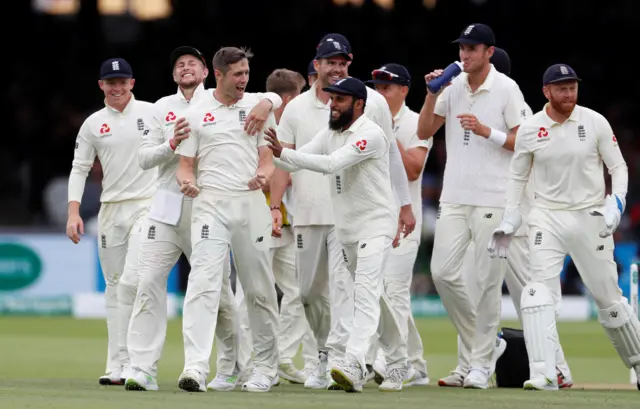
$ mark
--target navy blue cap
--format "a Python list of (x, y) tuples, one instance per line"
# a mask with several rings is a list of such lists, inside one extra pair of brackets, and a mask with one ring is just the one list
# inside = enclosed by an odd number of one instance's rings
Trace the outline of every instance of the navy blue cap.
[(366, 101), (367, 97), (367, 90), (366, 86), (363, 82), (356, 78), (352, 77), (347, 77), (338, 81), (333, 85), (321, 89), (326, 92), (347, 95)]
[(490, 61), (494, 66), (496, 70), (510, 77), (511, 69), (511, 62), (510, 58), (508, 54), (503, 48), (495, 47), (494, 53), (490, 60)]
[(327, 41), (319, 45), (317, 50), (315, 59), (318, 60), (318, 59), (334, 57), (334, 56), (341, 55), (345, 56), (349, 61), (351, 60), (348, 49), (342, 44), (336, 41)]
[(411, 82), (411, 77), (406, 67), (399, 64), (391, 63), (384, 65), (376, 70), (372, 71), (372, 79), (364, 82), (368, 84), (394, 84), (410, 86)]
[(170, 54), (171, 67), (174, 68), (177, 61), (181, 56), (186, 55), (190, 55), (194, 56), (202, 61), (206, 68), (207, 65), (205, 57), (202, 52), (195, 48), (190, 46), (180, 46), (172, 51), (171, 56)]
[(129, 63), (125, 60), (121, 58), (114, 58), (106, 60), (102, 64), (100, 70), (100, 80), (111, 78), (132, 78), (133, 74), (132, 69)]
[(348, 40), (344, 35), (337, 33), (329, 33), (322, 37), (322, 38), (318, 44), (317, 48), (318, 48), (324, 43), (328, 41), (333, 41), (338, 42), (342, 45), (343, 45), (347, 52), (347, 53), (351, 53), (351, 46)]
[(543, 85), (565, 81), (582, 81), (577, 75), (574, 69), (569, 66), (565, 64), (556, 64), (549, 67), (545, 72), (543, 76)]
[(314, 62), (315, 61), (311, 60), (308, 66), (307, 75), (317, 75), (317, 71), (316, 71), (314, 66)]
[(494, 33), (492, 29), (488, 26), (484, 24), (476, 23), (468, 26), (461, 32), (460, 37), (452, 43), (469, 44), (473, 45), (480, 44), (484, 44), (488, 46), (495, 46), (496, 41)]

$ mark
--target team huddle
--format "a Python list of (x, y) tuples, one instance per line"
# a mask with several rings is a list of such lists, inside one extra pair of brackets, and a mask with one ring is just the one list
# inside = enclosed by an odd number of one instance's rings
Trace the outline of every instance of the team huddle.
[[(436, 133), (444, 124), (447, 158), (436, 224), (431, 270), (436, 289), (458, 334), (458, 363), (450, 375), (437, 381), (440, 386), (486, 389), (508, 342), (498, 336), (502, 285), (505, 280), (523, 328), (531, 375), (523, 388), (548, 391), (573, 385), (555, 325), (560, 303), (560, 275), (566, 255), (571, 255), (599, 310), (599, 320), (626, 366), (640, 375), (640, 323), (618, 287), (613, 237), (625, 208), (628, 171), (609, 122), (601, 115), (577, 104), (578, 76), (567, 64), (552, 65), (543, 75), (543, 92), (549, 103), (534, 115), (511, 77), (508, 53), (496, 47), (494, 32), (482, 23), (465, 27), (457, 41), (462, 72), (437, 90), (432, 85), (444, 78), (442, 69), (425, 75), (428, 91), (421, 112), (413, 112), (404, 102), (413, 83), (407, 68), (392, 62), (372, 71), (366, 82), (347, 75), (354, 57), (348, 39), (334, 32), (319, 41), (306, 77), (288, 69), (276, 69), (267, 77), (265, 93), (248, 93), (250, 50), (232, 47), (220, 48), (211, 60), (216, 87), (206, 90), (203, 84), (209, 73), (204, 55), (188, 45), (174, 50), (169, 58), (178, 92), (152, 104), (133, 98), (134, 71), (122, 57), (102, 63), (99, 84), (105, 96), (105, 107), (90, 116), (79, 130), (70, 178), (67, 235), (76, 244), (85, 230), (79, 212), (87, 176), (97, 155), (103, 169), (101, 208), (98, 216), (99, 256), (104, 275), (108, 339), (106, 374), (98, 380), (103, 385), (125, 385), (126, 390), (158, 390), (157, 376), (167, 329), (167, 278), (183, 252), (191, 265), (183, 307), (184, 370), (177, 383), (184, 391), (232, 391), (239, 383), (244, 392), (266, 392), (283, 380), (309, 388), (361, 392), (366, 382), (375, 381), (383, 392), (430, 384), (422, 341), (411, 312), (411, 280), (419, 246), (422, 221), (422, 174)], [(217, 353), (216, 374), (207, 385), (214, 339)], [(296, 368), (292, 360), (302, 345), (304, 368)], [(606, 196), (603, 163), (611, 176), (611, 193)], [(232, 260), (236, 275), (235, 294), (230, 281)], [(276, 286), (283, 292), (279, 307)]]

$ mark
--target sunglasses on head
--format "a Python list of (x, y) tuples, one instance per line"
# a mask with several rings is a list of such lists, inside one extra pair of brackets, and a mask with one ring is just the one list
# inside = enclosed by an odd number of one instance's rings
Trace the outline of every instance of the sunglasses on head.
[(377, 80), (388, 81), (404, 85), (408, 85), (409, 81), (405, 79), (394, 73), (385, 70), (377, 69), (372, 72), (372, 79)]

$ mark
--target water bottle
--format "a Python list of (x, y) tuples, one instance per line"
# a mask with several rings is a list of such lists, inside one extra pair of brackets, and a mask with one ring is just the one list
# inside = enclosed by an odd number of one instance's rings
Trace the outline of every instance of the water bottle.
[(462, 72), (463, 63), (457, 61), (452, 63), (444, 69), (443, 73), (438, 77), (428, 83), (427, 86), (428, 90), (432, 93), (437, 93), (447, 84)]

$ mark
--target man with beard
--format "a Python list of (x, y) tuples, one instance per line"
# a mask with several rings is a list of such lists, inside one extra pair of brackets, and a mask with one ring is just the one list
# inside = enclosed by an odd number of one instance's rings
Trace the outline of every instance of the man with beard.
[[(354, 281), (354, 307), (344, 360), (333, 359), (331, 374), (334, 381), (347, 392), (361, 392), (367, 371), (365, 360), (373, 339), (380, 325), (380, 339), (385, 347), (398, 345), (402, 342), (398, 324), (388, 302), (382, 296), (382, 268), (397, 231), (397, 213), (391, 186), (389, 164), (389, 148), (391, 143), (380, 127), (363, 114), (368, 97), (367, 87), (358, 79), (347, 77), (321, 90), (330, 94), (331, 102), (331, 112), (329, 126), (322, 130), (306, 145), (296, 150), (284, 148), (277, 139), (276, 130), (268, 130), (265, 137), (274, 153), (289, 171), (304, 169), (327, 175), (340, 180), (331, 191), (331, 199), (336, 220), (337, 237), (342, 247), (342, 256)], [(400, 390), (406, 371), (406, 348), (404, 353), (391, 349), (388, 357), (389, 367), (388, 379), (394, 380), (400, 386), (388, 384), (387, 379), (379, 388), (383, 390)]]
[(101, 385), (122, 385), (126, 376), (125, 371), (127, 362), (126, 349), (121, 350), (120, 342), (127, 329), (119, 326), (120, 317), (130, 311), (120, 311), (119, 295), (123, 291), (119, 286), (137, 285), (138, 278), (137, 269), (138, 253), (142, 224), (148, 209), (150, 198), (154, 195), (157, 172), (141, 170), (137, 162), (137, 152), (153, 111), (153, 104), (135, 99), (132, 92), (135, 82), (131, 66), (122, 57), (105, 60), (101, 67), (99, 85), (104, 94), (105, 107), (88, 117), (80, 128), (75, 145), (75, 150), (68, 188), (68, 218), (66, 230), (67, 235), (74, 243), (78, 243), (84, 231), (84, 225), (79, 213), (79, 209), (84, 190), (86, 178), (97, 156), (103, 169), (101, 205), (98, 217), (99, 257), (106, 285), (105, 297), (108, 337), (108, 355), (105, 375), (98, 378)]
[[(566, 64), (557, 64), (548, 68), (543, 75), (543, 92), (548, 102), (542, 110), (523, 123), (517, 133), (515, 152), (511, 161), (511, 176), (507, 188), (507, 204), (501, 223), (493, 234), (488, 247), (491, 257), (507, 258), (509, 245), (522, 220), (519, 210), (521, 198), (530, 175), (533, 175), (535, 198), (529, 217), (529, 262), (530, 282), (523, 288), (520, 308), (529, 362), (530, 379), (523, 384), (525, 390), (557, 390), (556, 355), (558, 340), (556, 320), (561, 294), (559, 277), (567, 255), (571, 256), (585, 285), (592, 295), (599, 310), (599, 321), (627, 368), (633, 368), (640, 376), (640, 322), (618, 286), (618, 275), (613, 255), (614, 243), (612, 235), (618, 227), (625, 206), (628, 183), (628, 170), (612, 128), (605, 118), (593, 110), (577, 105), (579, 79), (575, 71)], [(611, 194), (606, 195), (603, 163), (611, 176)]]
[[(496, 340), (501, 311), (501, 290), (506, 268), (505, 262), (488, 258), (481, 244), (475, 248), (476, 275), (479, 287), (477, 304), (470, 299), (461, 268), (465, 252), (470, 242), (486, 243), (497, 226), (504, 209), (504, 191), (507, 179), (506, 174), (518, 126), (523, 121), (524, 99), (518, 85), (491, 65), (490, 59), (494, 52), (495, 36), (491, 28), (483, 24), (473, 24), (466, 27), (456, 41), (464, 71), (447, 86), (435, 93), (428, 91), (418, 122), (418, 136), (422, 139), (431, 138), (446, 121), (446, 147), (447, 155), (442, 192), (436, 225), (431, 269), (434, 283), (446, 310), (465, 346), (470, 352), (470, 369), (464, 380), (463, 387), (485, 389), (495, 369), (495, 363), (506, 347), (504, 340)], [(442, 74), (441, 69), (424, 76), (428, 83)]]
[[(521, 210), (523, 221), (521, 228), (516, 232), (508, 250), (507, 267), (505, 282), (519, 318), (520, 318), (520, 300), (523, 288), (529, 280), (528, 267), (529, 252), (528, 247), (528, 224), (526, 220), (533, 201), (533, 181), (531, 177), (526, 186), (521, 205)], [(438, 383), (440, 386), (461, 387), (469, 367), (469, 353), (458, 335), (458, 365), (449, 376), (440, 379)], [(471, 243), (468, 247), (462, 269), (467, 280), (467, 288), (473, 302), (477, 302), (477, 294), (478, 285), (475, 274), (475, 264), (473, 254), (475, 250), (475, 243)], [(558, 344), (556, 359), (558, 378), (558, 387), (567, 388), (573, 385), (571, 373), (565, 358), (562, 346)], [(511, 61), (507, 52), (499, 47), (495, 47), (494, 53), (490, 60), (497, 71), (509, 76), (511, 72)], [(526, 117), (531, 117), (532, 113), (530, 108), (525, 102), (524, 106)]]
[[(305, 383), (305, 387), (315, 389), (334, 388), (327, 375), (328, 358), (340, 360), (344, 355), (353, 313), (353, 282), (343, 261), (342, 248), (337, 238), (334, 216), (330, 203), (330, 191), (341, 186), (341, 178), (302, 170), (292, 176), (295, 213), (294, 226), (297, 251), (296, 265), (301, 294), (307, 318), (316, 338), (319, 350), (317, 371), (310, 375)], [(314, 65), (318, 78), (311, 88), (291, 102), (285, 110), (278, 127), (279, 136), (286, 147), (293, 149), (301, 148), (326, 126), (329, 115), (329, 94), (322, 89), (348, 76), (347, 69), (353, 58), (349, 43), (343, 35), (332, 33), (323, 37), (316, 50)], [(390, 168), (392, 183), (401, 203), (400, 226), (406, 236), (413, 231), (415, 224), (406, 174), (393, 134), (391, 113), (384, 98), (372, 89), (365, 86), (368, 95), (365, 114), (383, 129), (388, 140), (393, 141), (390, 151)], [(279, 205), (289, 177), (285, 171), (276, 168), (271, 189), (272, 206)], [(367, 365), (373, 363), (374, 354), (368, 353)]]
[[(153, 198), (140, 246), (139, 263), (140, 281), (137, 294), (134, 286), (128, 289), (135, 297), (130, 323), (128, 348), (134, 373), (126, 380), (125, 389), (130, 390), (157, 390), (157, 363), (160, 358), (166, 334), (166, 285), (169, 272), (183, 252), (190, 260), (191, 252), (191, 215), (192, 199), (182, 194), (175, 178), (178, 159), (175, 150), (190, 134), (181, 129), (174, 135), (174, 128), (183, 122), (186, 113), (212, 98), (211, 91), (206, 91), (203, 84), (208, 74), (205, 58), (199, 50), (188, 46), (175, 48), (170, 57), (174, 80), (178, 86), (178, 93), (160, 99), (155, 104), (155, 113), (150, 124), (150, 131), (144, 138), (138, 154), (140, 165), (143, 169), (151, 169), (157, 166), (159, 171), (158, 189)], [(223, 359), (219, 360), (217, 369), (219, 374), (209, 385), (210, 389), (228, 387), (228, 379), (239, 371), (236, 367), (236, 310), (229, 279), (230, 263), (228, 259), (224, 264), (223, 284), (216, 333), (218, 340), (217, 346)], [(266, 118), (272, 105), (268, 99), (257, 106), (257, 115)]]
[[(277, 299), (269, 252), (271, 240), (272, 222), (270, 212), (261, 189), (267, 182), (273, 170), (272, 155), (259, 131), (259, 127), (246, 127), (247, 115), (260, 101), (260, 95), (245, 93), (249, 77), (249, 58), (253, 57), (250, 51), (233, 47), (223, 47), (214, 55), (213, 65), (217, 86), (211, 99), (190, 112), (187, 120), (182, 124), (191, 134), (177, 149), (180, 156), (177, 179), (185, 196), (194, 197), (191, 224), (192, 252), (190, 272), (183, 310), (183, 332), (185, 348), (185, 368), (179, 379), (179, 388), (188, 391), (206, 391), (205, 382), (210, 370), (209, 364), (224, 273), (224, 266), (228, 250), (231, 245), (238, 277), (245, 292), (254, 350), (254, 372), (241, 390), (252, 392), (268, 392), (277, 372)], [(275, 94), (269, 96), (275, 110), (281, 105), (281, 99)], [(195, 164), (198, 159), (196, 178)], [(183, 130), (176, 127), (178, 133)]]

